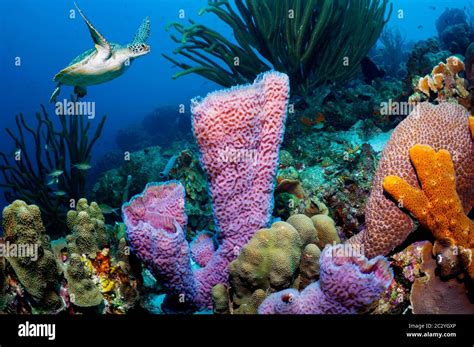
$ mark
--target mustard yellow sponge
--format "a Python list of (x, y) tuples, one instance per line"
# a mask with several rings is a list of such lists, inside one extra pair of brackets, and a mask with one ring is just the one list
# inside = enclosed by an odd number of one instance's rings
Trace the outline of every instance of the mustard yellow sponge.
[[(423, 226), (431, 231), (438, 242), (437, 255), (442, 254), (443, 245), (455, 245), (461, 248), (464, 259), (466, 250), (474, 249), (474, 222), (469, 219), (464, 212), (461, 201), (456, 190), (456, 179), (454, 167), (450, 153), (445, 150), (435, 151), (431, 146), (416, 144), (410, 150), (410, 158), (415, 168), (422, 190), (413, 187), (398, 176), (386, 176), (383, 182), (383, 187), (398, 203), (400, 208), (407, 209)], [(474, 268), (470, 259), (465, 266), (470, 274), (474, 279)], [(442, 262), (442, 257), (438, 257), (439, 261)]]

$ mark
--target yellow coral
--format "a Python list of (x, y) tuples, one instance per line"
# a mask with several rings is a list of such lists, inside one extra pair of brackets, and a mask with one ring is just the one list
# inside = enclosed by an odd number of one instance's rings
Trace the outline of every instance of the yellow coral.
[(452, 56), (447, 58), (447, 66), (450, 72), (454, 75), (458, 74), (459, 72), (464, 71), (465, 67), (464, 63), (458, 58), (454, 56)]
[[(401, 178), (396, 176), (386, 176), (383, 183), (384, 189), (395, 199), (399, 202), (400, 206), (406, 209), (419, 220), (422, 225), (430, 230), (438, 241), (442, 241), (447, 244), (453, 243), (459, 247), (472, 250), (474, 246), (474, 223), (464, 213), (461, 201), (456, 191), (456, 185), (455, 172), (450, 153), (445, 150), (436, 151), (429, 146), (417, 144), (410, 149), (410, 158), (416, 170), (422, 189), (418, 189), (411, 186)], [(473, 264), (468, 270), (471, 276), (474, 277)]]
[(429, 81), (429, 77), (428, 75), (424, 77), (419, 79), (418, 84), (418, 89), (426, 95), (429, 96), (430, 94)]

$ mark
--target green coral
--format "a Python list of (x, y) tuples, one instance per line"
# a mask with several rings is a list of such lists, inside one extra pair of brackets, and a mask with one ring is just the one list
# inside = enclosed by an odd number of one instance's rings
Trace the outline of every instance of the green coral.
[(40, 209), (34, 205), (28, 205), (23, 201), (17, 200), (3, 210), (3, 227), (5, 235), (5, 240), (11, 245), (16, 245), (19, 249), (22, 245), (27, 246), (36, 254), (30, 254), (22, 256), (10, 256), (6, 258), (20, 283), (31, 296), (33, 300), (32, 305), (40, 310), (51, 311), (57, 311), (64, 305), (57, 292), (59, 285), (58, 281), (59, 270), (58, 265), (52, 251), (41, 217)]
[(239, 306), (248, 303), (254, 292), (258, 289), (265, 291), (272, 292), (291, 287), (297, 275), (297, 271), (300, 263), (301, 251), (302, 243), (298, 231), (292, 226), (285, 222), (276, 222), (268, 229), (262, 229), (256, 232), (252, 238), (242, 249), (237, 259), (229, 264), (230, 281), (233, 291), (233, 303)]
[(391, 13), (392, 5), (387, 17), (388, 0), (310, 0), (306, 1), (292, 0), (235, 0), (233, 6), (228, 0), (212, 1), (199, 14), (209, 12), (215, 15), (232, 30), (233, 39), (229, 40), (218, 31), (190, 20), (191, 25), (187, 27), (180, 23), (173, 23), (168, 26), (174, 28), (180, 36), (171, 35), (172, 40), (180, 45), (173, 53), (187, 59), (192, 65), (175, 59), (167, 55), (163, 56), (182, 69), (174, 78), (188, 74), (195, 73), (226, 87), (252, 81), (259, 73), (273, 69), (289, 74), (293, 90), (306, 95), (315, 87), (328, 81), (335, 82), (344, 82), (358, 70), (361, 59), (365, 57), (377, 40)]
[(86, 199), (80, 199), (77, 203), (76, 210), (70, 210), (67, 215), (67, 225), (72, 232), (73, 233), (67, 236), (67, 243), (68, 251), (71, 253), (85, 254), (91, 258), (95, 258), (96, 254), (104, 247), (107, 245), (107, 235), (104, 221), (104, 217), (97, 203), (93, 202), (89, 206)]
[(91, 274), (86, 268), (84, 263), (79, 255), (75, 253), (72, 253), (66, 265), (65, 275), (68, 285), (70, 299), (73, 304), (80, 307), (90, 307), (99, 306), (102, 302), (102, 296), (98, 288), (92, 279)]

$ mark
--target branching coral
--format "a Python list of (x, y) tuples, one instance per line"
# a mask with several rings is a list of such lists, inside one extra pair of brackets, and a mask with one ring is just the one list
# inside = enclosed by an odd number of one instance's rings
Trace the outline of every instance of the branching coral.
[(271, 295), (265, 299), (258, 309), (259, 314), (349, 314), (360, 313), (377, 300), (383, 292), (389, 286), (393, 279), (393, 273), (384, 257), (377, 257), (369, 261), (357, 254), (352, 254), (351, 248), (343, 245), (336, 246), (327, 246), (323, 251), (320, 259), (321, 269), (320, 280), (306, 287), (301, 293), (294, 289), (288, 289)]
[[(466, 267), (469, 271), (470, 276), (474, 279), (474, 263), (471, 267), (471, 255), (474, 248), (474, 223), (466, 215), (456, 189), (455, 171), (451, 156), (445, 149), (437, 152), (429, 146), (417, 144), (410, 149), (410, 157), (421, 185), (421, 189), (415, 188), (398, 176), (386, 176), (383, 182), (384, 189), (398, 202), (401, 207), (405, 208), (426, 228), (432, 232), (436, 240), (434, 250), (443, 271), (443, 275), (448, 276), (459, 271), (459, 267)], [(447, 252), (453, 245), (458, 247), (459, 258), (451, 252)]]
[[(89, 163), (91, 159), (92, 148), (100, 137), (106, 118), (102, 118), (91, 137), (91, 121), (84, 121), (84, 117), (59, 115), (60, 128), (55, 128), (54, 123), (42, 105), (42, 113), (36, 113), (37, 126), (31, 126), (27, 123), (22, 113), (16, 116), (17, 135), (10, 129), (5, 130), (14, 143), (16, 150), (13, 156), (0, 152), (0, 157), (3, 162), (0, 166), (4, 181), (0, 185), (4, 188), (7, 201), (11, 202), (15, 199), (21, 199), (30, 204), (36, 204), (40, 209), (46, 226), (49, 232), (59, 234), (64, 233), (64, 217), (66, 212), (65, 201), (72, 199), (78, 200), (86, 195), (86, 171), (78, 169), (75, 164)], [(27, 135), (30, 135), (34, 148), (29, 147), (30, 140)]]
[(366, 256), (370, 258), (379, 255), (385, 255), (404, 241), (409, 234), (414, 230), (415, 225), (412, 219), (398, 207), (397, 203), (385, 195), (382, 184), (385, 177), (391, 175), (400, 177), (414, 187), (418, 187), (418, 179), (410, 161), (409, 154), (410, 148), (416, 144), (421, 143), (432, 147), (436, 150), (445, 149), (451, 154), (454, 164), (458, 194), (462, 204), (464, 212), (468, 213), (474, 205), (474, 142), (469, 129), (469, 113), (465, 108), (457, 104), (444, 102), (438, 105), (433, 105), (425, 102), (417, 105), (406, 119), (400, 123), (394, 131), (383, 152), (373, 183), (371, 194), (365, 210), (366, 224), (366, 229), (349, 240), (349, 243), (362, 245)]
[(209, 1), (208, 6), (201, 10), (200, 14), (208, 12), (213, 13), (232, 30), (235, 42), (231, 41), (215, 30), (190, 20), (191, 26), (187, 27), (179, 23), (170, 24), (182, 37), (171, 36), (172, 40), (181, 45), (173, 52), (191, 61), (194, 65), (179, 61), (167, 55), (165, 57), (183, 70), (175, 75), (175, 78), (194, 72), (225, 87), (252, 81), (258, 74), (271, 68), (289, 74), (293, 90), (306, 94), (316, 86), (328, 81), (334, 82), (345, 81), (358, 70), (360, 59), (365, 57), (378, 38), (390, 14), (385, 18), (388, 0), (310, 0), (306, 1), (254, 0), (235, 0), (234, 6), (227, 0), (222, 1)]

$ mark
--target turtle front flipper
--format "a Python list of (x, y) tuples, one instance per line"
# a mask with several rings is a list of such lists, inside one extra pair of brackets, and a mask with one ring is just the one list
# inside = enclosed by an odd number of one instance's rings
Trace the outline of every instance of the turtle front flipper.
[(81, 98), (87, 95), (87, 91), (86, 87), (80, 86), (75, 86), (74, 89), (74, 93), (78, 96), (76, 97)]
[(91, 23), (86, 17), (76, 3), (74, 3), (80, 15), (81, 15), (89, 29), (91, 36), (93, 40), (99, 56), (103, 58), (104, 60), (108, 59), (111, 55), (111, 46), (107, 40), (97, 31)]
[(150, 21), (149, 17), (146, 17), (142, 22), (138, 30), (133, 39), (132, 44), (145, 43), (149, 37), (151, 28)]
[(60, 89), (61, 83), (58, 83), (50, 98), (50, 103), (55, 103), (58, 95), (59, 95), (60, 91)]

